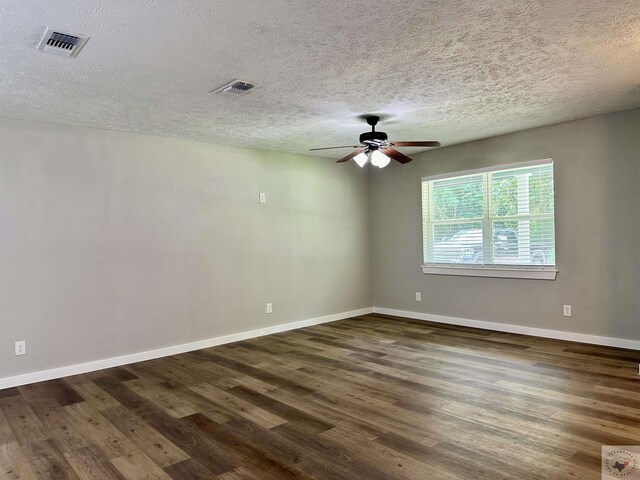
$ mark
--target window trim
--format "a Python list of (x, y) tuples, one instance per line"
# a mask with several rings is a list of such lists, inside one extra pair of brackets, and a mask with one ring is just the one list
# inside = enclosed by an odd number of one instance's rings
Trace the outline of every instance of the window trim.
[[(460, 266), (452, 264), (423, 263), (421, 267), (423, 274), (463, 276), (526, 279), (555, 280), (558, 272), (557, 265), (541, 266), (503, 265), (492, 264), (487, 266), (481, 265), (465, 264)], [(553, 164), (553, 158), (542, 159), (518, 162), (474, 169), (426, 176), (421, 178), (421, 185), (426, 182), (470, 175), (481, 174), (512, 169), (529, 167), (540, 165)], [(485, 192), (485, 202), (488, 201), (488, 192)], [(424, 221), (423, 224), (423, 246), (425, 242), (424, 235)], [(433, 207), (432, 202), (429, 202), (429, 208)], [(484, 185), (484, 189), (488, 189), (488, 185)], [(555, 204), (553, 218), (555, 219)], [(554, 184), (555, 182), (555, 171), (554, 173)]]
[(518, 162), (511, 163), (507, 164), (497, 165), (475, 169), (460, 171), (438, 174), (422, 177), (422, 182), (429, 181), (446, 179), (456, 177), (486, 173), (505, 170), (549, 164), (553, 163), (553, 158), (545, 158), (547, 159), (542, 159)]
[(555, 280), (558, 270), (554, 267), (525, 267), (507, 266), (503, 267), (497, 266), (484, 267), (468, 265), (461, 267), (453, 265), (435, 264), (424, 264), (421, 267), (423, 274), (449, 275), (458, 276), (483, 277), (505, 278), (526, 279)]

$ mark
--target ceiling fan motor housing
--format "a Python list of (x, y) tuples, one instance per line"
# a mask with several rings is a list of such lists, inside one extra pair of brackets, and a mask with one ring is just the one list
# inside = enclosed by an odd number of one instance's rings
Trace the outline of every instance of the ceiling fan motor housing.
[(377, 143), (386, 142), (388, 138), (387, 134), (385, 132), (374, 131), (370, 132), (366, 132), (361, 134), (359, 139), (361, 144), (363, 144), (367, 141)]

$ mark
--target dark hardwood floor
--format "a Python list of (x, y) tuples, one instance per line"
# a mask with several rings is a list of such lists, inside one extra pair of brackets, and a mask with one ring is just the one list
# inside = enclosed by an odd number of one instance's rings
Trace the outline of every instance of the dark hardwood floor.
[(231, 480), (310, 479), (379, 480), (404, 479), (599, 479), (601, 445), (640, 445), (640, 389), (637, 352), (371, 315), (122, 367), (0, 391), (0, 479), (218, 479)]

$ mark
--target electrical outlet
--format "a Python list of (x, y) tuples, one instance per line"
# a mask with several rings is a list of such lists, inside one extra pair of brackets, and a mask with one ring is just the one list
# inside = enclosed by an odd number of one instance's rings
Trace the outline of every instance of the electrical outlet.
[(417, 302), (421, 302), (421, 292), (416, 292), (415, 297)]
[(262, 203), (266, 203), (266, 194), (264, 193), (260, 193), (259, 196), (259, 202)]
[(267, 314), (271, 314), (273, 311), (272, 303), (267, 303), (266, 306), (265, 311)]
[(563, 315), (569, 317), (573, 316), (572, 315), (572, 306), (570, 305), (564, 305), (563, 308)]
[(19, 341), (15, 342), (15, 355), (17, 356), (26, 354), (26, 341), (22, 340), (24, 341)]

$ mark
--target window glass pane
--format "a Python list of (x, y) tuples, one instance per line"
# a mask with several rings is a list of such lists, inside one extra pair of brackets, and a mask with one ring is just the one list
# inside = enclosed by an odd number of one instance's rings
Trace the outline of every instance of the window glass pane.
[(482, 263), (482, 247), (483, 243), (481, 222), (469, 222), (467, 223), (445, 224), (437, 224), (433, 225), (433, 239), (434, 239), (431, 256), (427, 261), (435, 263)]
[(492, 239), (493, 251), (493, 263), (498, 264), (515, 264), (520, 263), (518, 259), (519, 252), (518, 221), (506, 221), (502, 222), (493, 222), (493, 235)]
[(491, 212), (492, 216), (504, 217), (505, 216), (553, 214), (554, 199), (553, 190), (553, 175), (552, 164), (494, 172), (490, 174), (491, 190)]
[(493, 264), (499, 264), (515, 265), (522, 264), (530, 264), (530, 245), (529, 220), (514, 220), (510, 221), (503, 221), (493, 222)]
[(551, 165), (546, 165), (537, 169), (532, 174), (530, 178), (530, 206), (531, 214), (538, 215), (546, 214), (553, 215), (554, 211), (554, 197), (553, 174), (553, 170)]
[(553, 219), (528, 219), (526, 220), (493, 221), (493, 263), (511, 265), (555, 265), (554, 230)]
[(500, 176), (493, 173), (491, 184), (491, 208), (493, 216), (513, 216), (518, 214), (518, 186), (516, 177), (512, 175), (506, 176)]
[(433, 220), (450, 220), (455, 219), (478, 218), (482, 218), (484, 213), (483, 188), (483, 179), (482, 175), (471, 175), (449, 179), (433, 181), (432, 186)]
[(555, 239), (554, 218), (546, 219), (532, 219), (531, 224), (532, 264), (539, 265), (555, 265)]

